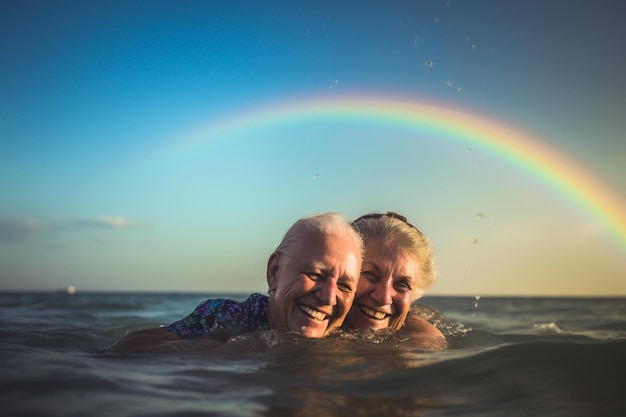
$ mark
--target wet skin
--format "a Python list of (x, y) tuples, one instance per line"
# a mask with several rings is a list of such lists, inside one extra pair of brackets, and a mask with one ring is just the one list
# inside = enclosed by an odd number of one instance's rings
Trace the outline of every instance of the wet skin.
[(271, 328), (286, 332), (293, 332), (309, 338), (323, 337), (327, 332), (341, 325), (352, 305), (359, 278), (360, 260), (359, 246), (356, 242), (335, 236), (323, 235), (317, 232), (311, 232), (299, 242), (298, 247), (292, 248), (290, 257), (275, 253), (271, 256), (268, 262), (267, 279), (270, 290), (273, 290), (268, 307), (268, 318)]
[(364, 261), (361, 270), (361, 276), (353, 306), (347, 317), (347, 323), (354, 328), (361, 328), (380, 329), (403, 324), (408, 313), (413, 299), (419, 298), (423, 293), (418, 287), (419, 266), (417, 260), (401, 251), (394, 246), (383, 245), (379, 242), (369, 242), (366, 248)]

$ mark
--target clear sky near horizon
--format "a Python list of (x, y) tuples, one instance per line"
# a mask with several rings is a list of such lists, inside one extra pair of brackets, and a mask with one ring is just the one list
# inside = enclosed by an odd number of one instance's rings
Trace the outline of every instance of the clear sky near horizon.
[(79, 290), (148, 291), (265, 292), (265, 262), (289, 226), (301, 216), (335, 210), (350, 219), (372, 211), (397, 211), (429, 235), (436, 254), (438, 281), (428, 293), (446, 295), (626, 295), (626, 31), (623, 1), (297, 1), (293, 2), (129, 1), (0, 1), (0, 9), (0, 290), (52, 290), (73, 285)]

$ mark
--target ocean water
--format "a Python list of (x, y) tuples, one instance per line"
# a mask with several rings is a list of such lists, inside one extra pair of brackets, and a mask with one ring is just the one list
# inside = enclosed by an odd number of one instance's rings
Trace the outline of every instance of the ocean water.
[[(241, 338), (218, 350), (202, 349), (201, 344), (171, 352), (124, 355), (107, 354), (102, 350), (129, 332), (170, 322), (188, 314), (199, 302), (210, 297), (245, 298), (248, 294), (49, 293), (0, 293), (0, 412), (2, 416), (465, 416), (626, 416), (626, 298), (562, 298), (426, 297), (419, 302), (427, 307), (424, 314), (445, 332), (451, 347), (445, 351), (424, 351), (407, 346), (393, 336), (379, 336), (368, 333), (311, 340), (270, 332)], [(246, 349), (249, 344), (258, 348)]]

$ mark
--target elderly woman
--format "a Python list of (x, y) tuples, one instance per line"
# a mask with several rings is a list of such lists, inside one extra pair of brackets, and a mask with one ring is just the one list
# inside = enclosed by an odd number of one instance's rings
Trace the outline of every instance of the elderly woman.
[(270, 295), (252, 294), (243, 302), (225, 299), (209, 299), (200, 304), (189, 316), (164, 327), (143, 330), (130, 334), (108, 349), (113, 352), (126, 352), (153, 348), (164, 342), (186, 339), (210, 339), (209, 347), (218, 346), (236, 335), (271, 329), (298, 334), (304, 337), (319, 338), (341, 325), (353, 302), (360, 271), (362, 251), (362, 239), (339, 214), (327, 213), (298, 220), (288, 231), (279, 246), (269, 257), (267, 269), (267, 280)]
[(362, 236), (364, 247), (364, 256), (360, 278), (354, 303), (346, 319), (346, 327), (375, 329), (388, 328), (395, 330), (402, 329), (402, 333), (408, 336), (417, 336), (424, 346), (430, 348), (438, 348), (447, 346), (445, 337), (437, 328), (416, 314), (410, 313), (412, 302), (420, 298), (435, 280), (434, 262), (431, 247), (426, 236), (402, 216), (393, 212), (369, 214), (361, 217), (352, 222), (352, 227)]

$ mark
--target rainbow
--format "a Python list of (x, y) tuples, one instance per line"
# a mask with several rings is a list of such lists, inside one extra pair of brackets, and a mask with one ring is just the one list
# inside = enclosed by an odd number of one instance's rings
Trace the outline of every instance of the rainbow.
[(555, 189), (582, 209), (608, 227), (621, 246), (626, 250), (626, 206), (621, 198), (593, 176), (582, 166), (574, 162), (527, 133), (510, 126), (477, 114), (439, 105), (402, 98), (352, 94), (347, 96), (317, 97), (303, 97), (257, 106), (213, 122), (206, 128), (185, 136), (160, 151), (168, 154), (192, 149), (205, 143), (227, 138), (265, 128), (280, 127), (302, 123), (331, 122), (349, 122), (353, 121), (385, 124), (436, 133), (443, 137), (482, 147), (497, 157), (508, 161)]

